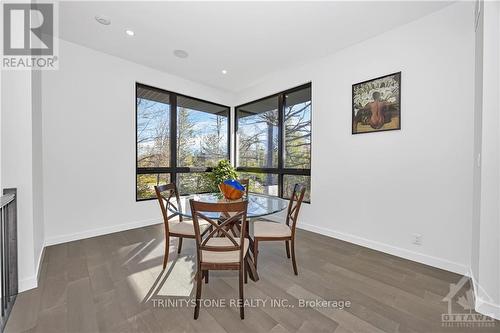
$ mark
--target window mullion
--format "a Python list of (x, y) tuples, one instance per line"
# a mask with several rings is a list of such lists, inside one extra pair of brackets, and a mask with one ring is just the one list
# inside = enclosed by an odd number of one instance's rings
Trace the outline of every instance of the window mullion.
[(284, 189), (283, 177), (284, 157), (284, 113), (285, 97), (284, 93), (278, 96), (278, 102), (278, 192), (280, 197), (283, 197)]
[[(170, 122), (170, 166), (175, 171), (177, 167), (177, 94), (171, 94)], [(172, 183), (177, 183), (177, 172), (173, 171), (170, 175)]]
[[(235, 162), (236, 158), (234, 155), (232, 159), (231, 157), (232, 147), (231, 143), (232, 139), (232, 133), (235, 120), (233, 117), (234, 117), (234, 110), (231, 108), (229, 108), (229, 111), (227, 119), (227, 146), (228, 144), (227, 151), (227, 155), (228, 159), (234, 168), (236, 166)], [(234, 141), (233, 143), (235, 147), (236, 146), (236, 142)]]

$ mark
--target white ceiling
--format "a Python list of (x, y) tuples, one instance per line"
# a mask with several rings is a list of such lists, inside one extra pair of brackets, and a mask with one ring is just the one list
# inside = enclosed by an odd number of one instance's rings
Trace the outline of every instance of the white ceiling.
[[(362, 2), (162, 2), (120, 2), (94, 1), (90, 2), (61, 2), (59, 7), (60, 35), (63, 39), (189, 79), (233, 92), (238, 92), (255, 83), (264, 76), (281, 69), (302, 64), (334, 52), (445, 7), (451, 2), (420, 1), (382, 2), (378, 1)], [(108, 27), (100, 24), (93, 19), (97, 15), (105, 15), (113, 21)], [(188, 59), (179, 59), (172, 54), (174, 49), (185, 49), (189, 54)], [(135, 31), (135, 37), (130, 37), (125, 34), (126, 28)], [(226, 69), (229, 73), (222, 76), (221, 69)]]

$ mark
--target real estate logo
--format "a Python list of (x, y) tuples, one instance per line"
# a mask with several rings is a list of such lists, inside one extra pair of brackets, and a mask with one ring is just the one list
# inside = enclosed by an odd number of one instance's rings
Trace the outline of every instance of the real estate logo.
[(455, 284), (450, 284), (450, 292), (441, 300), (448, 303), (448, 312), (441, 315), (441, 323), (442, 327), (455, 328), (480, 328), (495, 327), (495, 321), (492, 317), (475, 312), (475, 299), (474, 292), (472, 288), (472, 282), (468, 277), (464, 276)]
[(53, 3), (4, 3), (2, 7), (3, 13), (3, 36), (2, 69), (57, 69), (57, 37), (55, 39), (57, 27), (56, 23), (57, 6)]

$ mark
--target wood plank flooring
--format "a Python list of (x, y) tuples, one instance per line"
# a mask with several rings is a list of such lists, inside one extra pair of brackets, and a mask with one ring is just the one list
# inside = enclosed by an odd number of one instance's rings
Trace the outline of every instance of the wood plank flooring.
[[(448, 303), (441, 301), (449, 291), (449, 284), (459, 282), (461, 276), (324, 236), (299, 230), (297, 236), (297, 255), (299, 275), (294, 277), (291, 262), (286, 257), (284, 243), (263, 242), (260, 247), (258, 272), (261, 280), (245, 284), (245, 296), (255, 307), (248, 306), (245, 311), (246, 319), (240, 321), (237, 307), (228, 305), (238, 296), (237, 272), (210, 272), (209, 284), (203, 284), (202, 298), (208, 302), (226, 301), (227, 307), (202, 306), (199, 320), (193, 320), (193, 308), (189, 302), (194, 296), (195, 251), (193, 240), (185, 240), (181, 255), (176, 254), (177, 241), (171, 240), (169, 262), (166, 270), (162, 272), (163, 238), (163, 225), (156, 225), (48, 247), (42, 264), (39, 288), (19, 294), (6, 328), (6, 332), (206, 332), (334, 332), (338, 333), (395, 332), (500, 332), (500, 322), (489, 323), (494, 327), (442, 327), (441, 315), (448, 312)], [(300, 307), (300, 299), (349, 301), (352, 306), (341, 309), (330, 307)], [(451, 305), (454, 313), (467, 312), (454, 299)]]

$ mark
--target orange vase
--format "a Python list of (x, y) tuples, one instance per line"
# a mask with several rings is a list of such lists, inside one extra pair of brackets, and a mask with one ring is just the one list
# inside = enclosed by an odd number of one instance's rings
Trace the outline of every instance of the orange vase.
[(242, 198), (244, 191), (239, 190), (235, 188), (232, 186), (222, 183), (220, 185), (219, 183), (219, 188), (222, 193), (226, 199), (232, 200), (236, 200)]

